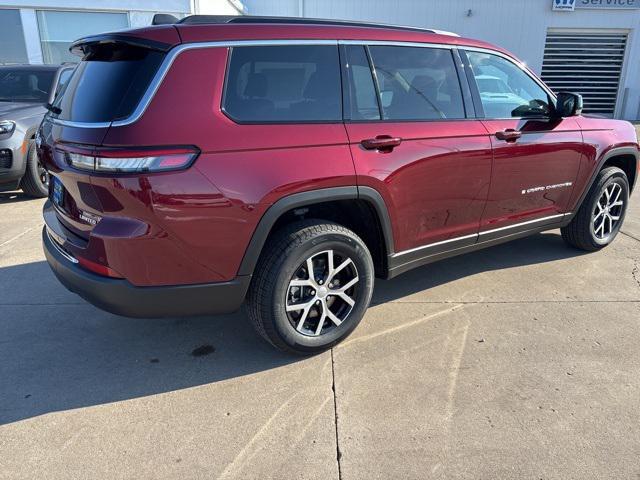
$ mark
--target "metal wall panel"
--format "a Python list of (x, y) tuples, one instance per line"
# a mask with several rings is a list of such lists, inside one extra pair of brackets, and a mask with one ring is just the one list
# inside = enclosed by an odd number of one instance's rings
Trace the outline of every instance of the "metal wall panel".
[(547, 33), (542, 70), (542, 79), (555, 91), (566, 90), (581, 94), (584, 99), (585, 112), (601, 114), (612, 118), (615, 112), (627, 43), (627, 33), (608, 33), (562, 32), (558, 33), (551, 31)]
[(615, 29), (628, 32), (626, 58), (620, 79), (621, 84), (616, 116), (631, 119), (640, 119), (640, 69), (636, 68), (640, 61), (640, 36), (637, 31), (640, 24), (640, 9), (578, 9), (573, 12), (552, 11), (552, 0), (244, 0), (249, 14), (316, 17), (389, 23), (452, 31), (466, 37), (481, 39), (508, 49), (524, 61), (537, 73), (541, 73), (544, 56), (546, 35), (548, 31), (572, 30), (593, 31), (603, 29), (607, 32)]

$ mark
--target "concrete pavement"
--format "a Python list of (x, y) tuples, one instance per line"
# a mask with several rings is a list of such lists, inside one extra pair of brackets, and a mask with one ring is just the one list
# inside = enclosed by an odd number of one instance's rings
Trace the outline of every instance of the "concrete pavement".
[(243, 313), (211, 318), (148, 320), (124, 319), (98, 311), (59, 285), (44, 262), (40, 244), (40, 201), (24, 199), (21, 195), (0, 194), (0, 479), (153, 479), (272, 478), (326, 479), (525, 478), (563, 479), (639, 478), (640, 456), (640, 203), (635, 193), (623, 232), (611, 247), (591, 255), (567, 248), (555, 231), (427, 266), (390, 281), (378, 281), (373, 305), (354, 334), (333, 351), (305, 360), (276, 352), (253, 333)]

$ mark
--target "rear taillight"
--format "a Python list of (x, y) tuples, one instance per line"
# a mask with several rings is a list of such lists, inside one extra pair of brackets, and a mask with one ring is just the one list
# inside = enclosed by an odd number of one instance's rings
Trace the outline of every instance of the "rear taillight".
[(184, 169), (189, 167), (200, 153), (197, 149), (181, 147), (175, 148), (147, 149), (134, 150), (128, 149), (101, 148), (84, 150), (84, 148), (70, 148), (64, 147), (58, 147), (58, 151), (63, 157), (67, 164), (77, 169), (108, 173), (134, 173), (159, 172)]

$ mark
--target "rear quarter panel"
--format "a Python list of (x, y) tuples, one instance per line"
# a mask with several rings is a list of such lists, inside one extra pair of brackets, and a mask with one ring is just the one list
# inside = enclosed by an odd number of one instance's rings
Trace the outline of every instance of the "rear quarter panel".
[(221, 109), (225, 70), (228, 52), (226, 47), (187, 50), (178, 56), (143, 116), (133, 125), (111, 128), (103, 141), (107, 146), (138, 145), (196, 145), (202, 152), (188, 174), (152, 175), (145, 177), (149, 184), (150, 200), (157, 223), (181, 250), (212, 270), (212, 281), (227, 280), (235, 276), (255, 228), (269, 206), (284, 196), (308, 190), (356, 184), (355, 172), (343, 123), (321, 124), (239, 125), (228, 118)]

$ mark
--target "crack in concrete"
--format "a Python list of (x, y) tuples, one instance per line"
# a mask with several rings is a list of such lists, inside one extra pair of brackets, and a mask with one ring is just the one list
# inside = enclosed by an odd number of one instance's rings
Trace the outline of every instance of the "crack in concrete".
[(634, 262), (634, 267), (632, 270), (632, 275), (634, 279), (637, 284), (638, 288), (640, 288), (640, 268), (638, 262), (639, 261), (633, 260)]
[(332, 387), (334, 406), (334, 419), (335, 425), (336, 447), (336, 457), (338, 472), (338, 480), (342, 480), (342, 476), (341, 465), (342, 454), (340, 448), (339, 440), (338, 421), (337, 402), (337, 398), (335, 382), (335, 371), (334, 350), (335, 349), (331, 348), (331, 356), (332, 378)]
[(639, 242), (640, 242), (640, 238), (635, 237), (635, 236), (624, 231), (620, 230), (620, 234), (621, 232), (623, 235), (628, 237)]

